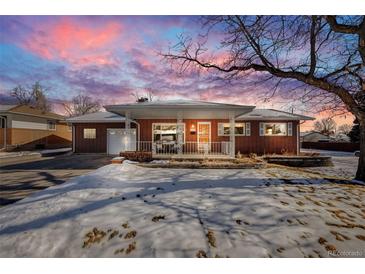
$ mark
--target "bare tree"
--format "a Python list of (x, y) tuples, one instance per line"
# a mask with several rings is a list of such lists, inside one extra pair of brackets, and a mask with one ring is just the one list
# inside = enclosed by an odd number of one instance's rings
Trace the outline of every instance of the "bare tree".
[(99, 111), (101, 107), (100, 103), (96, 100), (94, 100), (90, 97), (85, 95), (80, 94), (74, 97), (73, 97), (70, 103), (64, 103), (63, 106), (69, 117), (84, 115), (89, 113), (93, 113)]
[[(361, 130), (359, 163), (356, 178), (365, 181), (365, 38), (365, 16), (216, 16), (202, 17), (203, 29), (208, 30), (195, 40), (191, 37), (181, 36), (178, 44), (162, 55), (174, 65), (179, 64), (181, 71), (198, 67), (205, 70), (212, 69), (227, 79), (242, 79), (253, 72), (257, 75), (261, 75), (261, 79), (269, 79), (276, 82), (267, 97), (274, 96), (280, 91), (277, 86), (289, 82), (294, 88), (286, 88), (286, 96), (292, 96), (304, 102), (310, 101), (313, 105), (321, 105), (324, 110), (335, 110), (345, 112), (349, 111), (358, 119)], [(222, 38), (220, 50), (224, 52), (226, 57), (223, 63), (219, 58), (209, 53), (206, 41), (212, 31), (219, 32)]]
[(41, 110), (45, 112), (51, 111), (52, 107), (46, 96), (45, 92), (45, 88), (38, 82), (36, 82), (32, 87), (32, 92), (34, 100), (33, 106), (36, 108)]
[(344, 125), (340, 125), (338, 128), (338, 133), (342, 133), (343, 134), (348, 135), (352, 128), (352, 125), (348, 124), (342, 124)]
[(39, 109), (45, 112), (51, 111), (52, 107), (51, 103), (48, 100), (46, 94), (46, 90), (37, 80), (31, 88), (26, 88), (20, 85), (19, 85), (12, 90), (11, 95), (16, 98), (19, 104), (31, 106), (35, 108)]
[(324, 118), (319, 121), (316, 121), (314, 125), (314, 129), (319, 132), (326, 135), (334, 135), (336, 132), (336, 128), (337, 126), (335, 121), (331, 118)]
[(17, 99), (18, 104), (25, 105), (31, 105), (33, 98), (31, 90), (27, 89), (24, 87), (20, 85), (19, 85), (12, 89), (11, 96), (15, 97), (16, 101)]

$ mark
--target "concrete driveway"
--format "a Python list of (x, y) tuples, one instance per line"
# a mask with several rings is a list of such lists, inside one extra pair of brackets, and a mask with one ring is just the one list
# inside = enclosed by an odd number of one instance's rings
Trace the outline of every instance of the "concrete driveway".
[(28, 160), (24, 163), (20, 157), (19, 163), (14, 163), (8, 164), (4, 161), (2, 161), (0, 169), (1, 176), (0, 185), (0, 206), (2, 206), (13, 203), (35, 192), (48, 187), (61, 184), (73, 177), (85, 174), (100, 167), (110, 163), (111, 157), (106, 155), (92, 154), (75, 154), (71, 155), (64, 155), (52, 157), (47, 157)]

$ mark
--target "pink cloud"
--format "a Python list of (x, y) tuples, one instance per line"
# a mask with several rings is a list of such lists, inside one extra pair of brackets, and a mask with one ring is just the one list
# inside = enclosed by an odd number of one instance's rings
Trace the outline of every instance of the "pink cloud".
[(37, 26), (38, 31), (27, 37), (23, 46), (28, 50), (46, 59), (59, 59), (67, 62), (73, 65), (78, 66), (96, 64), (100, 65), (113, 64), (114, 60), (110, 48), (116, 41), (123, 28), (121, 24), (113, 22), (109, 22), (98, 27), (84, 26), (69, 18), (61, 18), (63, 19), (47, 26)]

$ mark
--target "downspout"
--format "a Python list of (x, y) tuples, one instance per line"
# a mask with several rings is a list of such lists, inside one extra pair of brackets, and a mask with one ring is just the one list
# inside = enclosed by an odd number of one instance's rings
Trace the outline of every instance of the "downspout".
[(301, 155), (300, 154), (300, 120), (297, 124), (297, 128), (296, 126), (297, 130), (297, 156)]
[(129, 118), (130, 122), (131, 122), (136, 124), (137, 126), (138, 138), (137, 145), (137, 149), (139, 152), (140, 148), (140, 125), (137, 121), (130, 119)]
[(137, 126), (138, 137), (136, 138), (138, 138), (137, 143), (137, 149), (139, 152), (140, 148), (140, 125), (137, 121), (133, 120), (131, 120), (131, 122), (136, 124)]
[(74, 154), (75, 152), (76, 147), (75, 130), (75, 126), (76, 125), (72, 124), (72, 150)]
[(4, 146), (3, 148), (6, 152), (7, 144), (7, 121), (6, 117), (2, 116), (0, 116), (0, 117), (4, 122)]

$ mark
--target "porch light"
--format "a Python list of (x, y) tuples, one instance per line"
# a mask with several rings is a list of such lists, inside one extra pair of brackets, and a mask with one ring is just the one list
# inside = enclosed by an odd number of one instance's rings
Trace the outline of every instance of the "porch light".
[(192, 124), (190, 128), (190, 133), (194, 133), (193, 134), (196, 132), (196, 128), (194, 124)]

